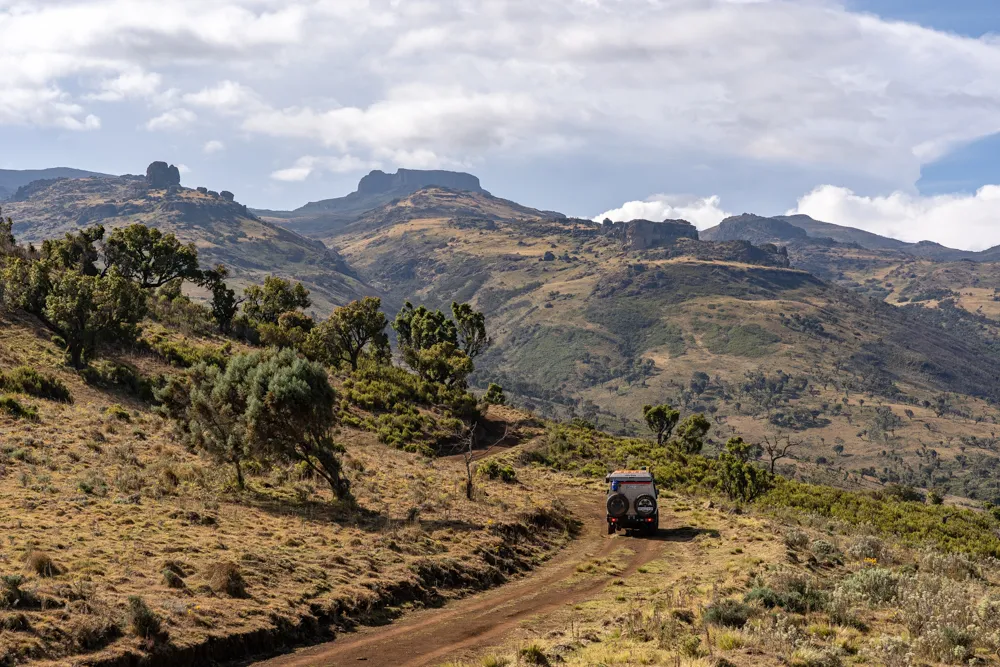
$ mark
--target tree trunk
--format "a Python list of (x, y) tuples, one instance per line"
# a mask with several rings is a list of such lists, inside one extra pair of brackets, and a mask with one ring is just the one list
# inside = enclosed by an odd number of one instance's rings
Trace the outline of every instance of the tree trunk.
[(240, 461), (233, 461), (236, 469), (238, 490), (245, 490), (245, 481)]

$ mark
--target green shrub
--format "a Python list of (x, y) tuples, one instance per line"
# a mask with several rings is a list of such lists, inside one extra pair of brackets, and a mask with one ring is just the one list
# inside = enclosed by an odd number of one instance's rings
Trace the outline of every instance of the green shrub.
[(152, 639), (161, 633), (161, 621), (158, 615), (152, 611), (140, 596), (129, 596), (126, 617), (130, 632), (135, 636), (146, 639)]
[(550, 663), (542, 648), (537, 643), (533, 643), (520, 649), (518, 653), (519, 659), (528, 665), (545, 666), (549, 665)]
[(143, 401), (150, 402), (154, 400), (154, 389), (163, 383), (163, 378), (151, 379), (144, 376), (133, 366), (123, 363), (106, 360), (98, 360), (80, 372), (81, 376), (86, 383), (92, 386), (104, 389), (121, 391), (130, 396)]
[(0, 578), (0, 609), (11, 609), (18, 608), (22, 609), (33, 605), (37, 603), (37, 599), (29, 592), (22, 589), (25, 579), (22, 575), (2, 575)]
[(16, 419), (25, 419), (31, 421), (38, 421), (38, 412), (36, 406), (28, 406), (21, 404), (18, 400), (11, 396), (0, 396), (0, 412), (6, 413)]
[(113, 419), (124, 422), (131, 422), (132, 416), (125, 408), (118, 404), (112, 404), (105, 409), (105, 415)]
[(747, 605), (734, 599), (728, 598), (716, 602), (706, 607), (703, 616), (706, 623), (734, 628), (741, 628), (745, 626), (753, 610)]
[(502, 462), (495, 458), (492, 458), (480, 464), (477, 468), (478, 474), (482, 475), (494, 480), (499, 479), (504, 482), (509, 483), (516, 481), (516, 470), (508, 463)]
[(765, 608), (770, 609), (777, 607), (784, 607), (784, 598), (768, 586), (757, 586), (750, 590), (744, 597), (744, 602), (749, 604), (758, 603)]
[(951, 507), (924, 504), (898, 498), (895, 493), (879, 494), (857, 491), (851, 491), (781, 479), (777, 485), (761, 502), (765, 506), (789, 508), (875, 530), (885, 535), (892, 535), (907, 545), (933, 548), (942, 552), (963, 552), (978, 556), (1000, 557), (1000, 522), (990, 514)]
[(28, 366), (20, 366), (9, 372), (0, 374), (0, 387), (10, 392), (27, 394), (39, 398), (69, 403), (73, 402), (70, 391), (61, 380), (50, 374), (44, 374)]

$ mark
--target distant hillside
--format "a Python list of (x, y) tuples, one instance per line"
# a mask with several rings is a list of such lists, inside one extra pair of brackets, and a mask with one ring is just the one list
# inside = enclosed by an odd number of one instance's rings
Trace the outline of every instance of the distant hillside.
[(54, 168), (27, 170), (0, 170), (0, 202), (14, 195), (17, 189), (34, 181), (46, 179), (102, 177), (108, 175), (71, 168), (58, 167)]
[(831, 240), (841, 244), (847, 244), (874, 251), (891, 251), (928, 259), (945, 262), (965, 260), (993, 262), (1000, 260), (1000, 246), (978, 252), (953, 249), (931, 241), (911, 243), (883, 236), (859, 229), (816, 220), (806, 215), (764, 217), (751, 214), (745, 214), (724, 219), (719, 225), (702, 231), (699, 235), (706, 240), (747, 240), (754, 243), (771, 242), (793, 242), (811, 239), (823, 242)]
[(260, 210), (255, 212), (264, 217), (279, 221), (290, 229), (311, 237), (329, 236), (342, 226), (355, 220), (366, 212), (427, 187), (441, 187), (459, 191), (465, 191), (489, 194), (482, 189), (478, 178), (468, 173), (437, 170), (417, 170), (399, 169), (394, 175), (377, 170), (362, 178), (356, 191), (343, 197), (311, 202), (293, 211), (280, 211)]
[(240, 285), (261, 280), (271, 273), (303, 281), (312, 292), (316, 311), (325, 312), (371, 290), (355, 278), (342, 258), (322, 244), (261, 220), (236, 201), (232, 193), (180, 187), (177, 183), (180, 175), (172, 174), (165, 163), (153, 163), (162, 165), (162, 173), (157, 172), (152, 185), (146, 177), (130, 176), (36, 181), (20, 188), (14, 201), (5, 204), (3, 211), (15, 220), (14, 232), (20, 240), (35, 242), (59, 236), (87, 225), (98, 224), (116, 227), (138, 222), (172, 232), (185, 242), (193, 242), (198, 246), (203, 264), (223, 263), (233, 269), (235, 282)]

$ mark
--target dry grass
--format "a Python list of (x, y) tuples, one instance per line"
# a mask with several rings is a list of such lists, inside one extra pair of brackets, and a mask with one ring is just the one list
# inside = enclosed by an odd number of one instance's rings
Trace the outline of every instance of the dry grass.
[[(152, 636), (179, 646), (193, 646), (214, 636), (298, 623), (298, 619), (326, 608), (348, 615), (379, 607), (387, 596), (412, 596), (412, 604), (420, 604), (419, 591), (433, 584), (420, 579), (444, 568), (454, 573), (455, 587), (441, 589), (442, 596), (459, 595), (540, 560), (565, 538), (559, 530), (533, 531), (519, 543), (512, 561), (490, 565), (481, 554), (496, 553), (508, 538), (498, 523), (532, 515), (551, 501), (543, 490), (535, 491), (533, 471), (519, 471), (519, 485), (481, 480), (475, 503), (464, 499), (464, 470), (459, 462), (427, 459), (380, 446), (370, 434), (345, 431), (337, 437), (347, 445), (347, 466), (357, 500), (356, 508), (333, 504), (325, 487), (290, 466), (253, 470), (245, 493), (235, 492), (231, 471), (206, 461), (173, 442), (170, 426), (144, 404), (127, 396), (98, 391), (62, 366), (60, 352), (24, 320), (0, 321), (0, 370), (27, 363), (57, 375), (73, 392), (74, 404), (38, 400), (40, 422), (0, 419), (0, 573), (23, 578), (5, 593), (25, 620), (0, 610), (0, 621), (24, 629), (0, 632), (0, 658), (22, 663), (95, 652), (104, 657), (149, 649)], [(149, 357), (141, 359), (145, 372), (170, 372), (170, 368)], [(105, 415), (108, 407), (119, 403), (130, 420)], [(134, 596), (151, 612), (148, 618)]]

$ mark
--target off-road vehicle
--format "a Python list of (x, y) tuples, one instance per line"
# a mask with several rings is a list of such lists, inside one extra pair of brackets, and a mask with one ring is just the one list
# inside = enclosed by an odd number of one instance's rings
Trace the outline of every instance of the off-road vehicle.
[(634, 530), (646, 535), (654, 535), (659, 528), (658, 495), (653, 475), (644, 468), (637, 470), (619, 470), (611, 473), (605, 478), (609, 486), (606, 503), (607, 511), (608, 535), (614, 534), (618, 530)]

